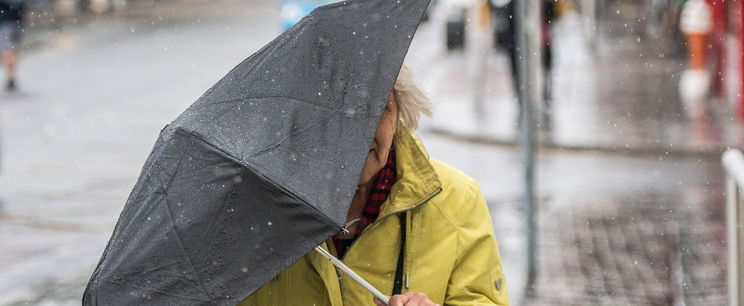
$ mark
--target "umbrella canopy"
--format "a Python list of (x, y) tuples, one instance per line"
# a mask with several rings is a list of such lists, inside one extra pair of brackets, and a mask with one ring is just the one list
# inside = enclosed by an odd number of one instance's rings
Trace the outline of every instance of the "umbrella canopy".
[(342, 229), (351, 199), (386, 102), (413, 36), (429, 0), (353, 0), (328, 5), (319, 8), (233, 69), (174, 121), (163, 129), (122, 212), (109, 242), (83, 296), (83, 304), (107, 305), (236, 304), (259, 288), (299, 258)]

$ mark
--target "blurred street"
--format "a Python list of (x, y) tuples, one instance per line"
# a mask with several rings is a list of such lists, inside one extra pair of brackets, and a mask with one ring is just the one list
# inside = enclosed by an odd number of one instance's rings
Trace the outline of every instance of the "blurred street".
[(271, 0), (253, 4), (237, 1), (203, 1), (180, 6), (176, 11), (166, 4), (146, 11), (133, 11), (128, 14), (71, 26), (49, 33), (50, 41), (22, 55), (19, 73), (20, 93), (0, 95), (2, 167), (0, 171), (0, 242), (3, 250), (0, 254), (0, 304), (21, 303), (55, 305), (63, 303), (79, 305), (83, 288), (102, 252), (125, 201), (161, 128), (171, 121), (231, 68), (278, 34), (277, 9)]
[[(629, 29), (622, 13), (605, 22), (594, 55), (581, 32), (582, 18), (570, 12), (555, 24), (553, 100), (546, 111), (551, 117), (550, 126), (543, 129), (538, 160), (539, 220), (539, 274), (533, 298), (522, 300), (525, 268), (521, 158), (515, 139), (517, 107), (506, 55), (491, 48), (489, 40), (447, 53), (444, 42), (444, 12), (435, 10), (430, 21), (420, 27), (407, 59), (422, 86), (435, 102), (434, 117), (425, 121), (419, 133), (431, 156), (446, 162), (476, 178), (489, 203), (513, 305), (723, 305), (725, 301), (725, 256), (724, 173), (718, 158), (723, 148), (739, 146), (744, 139), (740, 124), (722, 107), (713, 106), (706, 120), (689, 120), (677, 95), (677, 83), (685, 61), (660, 53)], [(279, 34), (278, 10), (274, 1), (202, 0), (173, 5), (165, 3), (145, 8), (137, 7), (103, 18), (28, 33), (34, 47), (21, 54), (18, 94), (0, 93), (0, 246), (0, 305), (78, 305), (85, 285), (108, 240), (123, 205), (161, 128), (183, 111), (226, 72)], [(471, 39), (490, 35), (470, 30)]]
[[(677, 155), (718, 157), (728, 146), (734, 147), (744, 142), (744, 132), (730, 106), (723, 101), (707, 103), (705, 117), (689, 119), (687, 108), (680, 100), (678, 89), (681, 74), (686, 67), (685, 58), (661, 47), (659, 41), (643, 35), (639, 17), (633, 17), (631, 13), (613, 9), (607, 9), (609, 17), (599, 25), (596, 51), (591, 50), (589, 41), (582, 32), (583, 20), (576, 12), (569, 12), (552, 25), (554, 64), (551, 78), (552, 98), (540, 111), (543, 116), (541, 142), (545, 148), (639, 155)], [(460, 52), (447, 52), (443, 43), (425, 47), (417, 46), (426, 59), (411, 59), (422, 71), (426, 88), (439, 102), (438, 109), (449, 116), (434, 119), (430, 126), (436, 133), (488, 143), (516, 145), (518, 106), (512, 83), (508, 58), (505, 53), (493, 51), (490, 39), (474, 27), (469, 36), (473, 41), (473, 45)], [(427, 31), (424, 27), (418, 37), (429, 35), (426, 43), (443, 39), (441, 31)], [(435, 61), (442, 64), (431, 65)]]
[[(504, 155), (502, 148), (518, 145), (517, 106), (507, 54), (493, 51), (488, 40), (457, 52), (446, 52), (441, 29), (422, 26), (409, 56), (409, 63), (415, 67), (425, 87), (437, 103), (435, 115), (424, 127), (429, 133), (445, 137), (425, 137), (452, 144), (441, 144), (441, 153), (430, 148), (432, 154), (475, 176), (487, 194), (501, 245), (514, 305), (721, 305), (725, 303), (725, 240), (724, 173), (717, 160), (727, 147), (741, 147), (742, 129), (730, 108), (722, 102), (710, 104), (705, 118), (689, 119), (676, 90), (685, 61), (677, 55), (665, 53), (653, 40), (645, 41), (634, 19), (615, 8), (601, 26), (597, 51), (593, 56), (588, 40), (582, 35), (582, 19), (571, 11), (553, 25), (554, 36), (553, 99), (544, 111), (549, 117), (549, 126), (542, 126), (538, 161), (539, 215), (539, 275), (534, 299), (521, 302), (525, 257), (523, 224), (514, 222), (522, 219), (520, 156), (516, 150)], [(468, 38), (485, 40), (481, 33), (472, 33)], [(451, 148), (465, 146), (461, 151)]]

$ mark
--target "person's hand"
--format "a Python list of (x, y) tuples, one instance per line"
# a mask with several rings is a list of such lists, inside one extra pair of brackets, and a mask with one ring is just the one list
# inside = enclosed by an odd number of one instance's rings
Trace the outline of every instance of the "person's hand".
[[(434, 303), (423, 293), (406, 292), (402, 294), (394, 295), (390, 298), (388, 306), (440, 306)], [(376, 298), (375, 297), (374, 301), (377, 306), (384, 306), (386, 305)]]

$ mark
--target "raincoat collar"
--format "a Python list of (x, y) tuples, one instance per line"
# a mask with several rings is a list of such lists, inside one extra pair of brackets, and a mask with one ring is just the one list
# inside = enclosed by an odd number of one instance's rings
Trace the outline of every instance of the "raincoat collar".
[(442, 184), (429, 159), (429, 157), (417, 136), (410, 132), (401, 129), (397, 129), (394, 137), (394, 141), (397, 158), (397, 181), (393, 186), (386, 202), (382, 205), (378, 220), (382, 219), (389, 215), (403, 211), (412, 209), (426, 202), (438, 194), (441, 190)]

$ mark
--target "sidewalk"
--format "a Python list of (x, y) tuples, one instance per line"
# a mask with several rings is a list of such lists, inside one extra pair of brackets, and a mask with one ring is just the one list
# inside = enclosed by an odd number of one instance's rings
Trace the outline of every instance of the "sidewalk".
[[(593, 56), (581, 32), (581, 19), (576, 13), (569, 13), (554, 24), (554, 46), (553, 99), (547, 112), (553, 122), (549, 128), (543, 127), (540, 133), (540, 149), (548, 150), (588, 151), (627, 155), (700, 157), (717, 159), (725, 148), (743, 146), (744, 130), (728, 106), (721, 103), (709, 103), (713, 116), (704, 120), (690, 120), (677, 94), (680, 75), (686, 65), (685, 58), (673, 58), (656, 50), (637, 35), (618, 17), (603, 24), (597, 51)], [(435, 133), (473, 142), (511, 146), (518, 146), (517, 104), (511, 83), (510, 66), (504, 53), (494, 53), (487, 42), (463, 52), (448, 53), (438, 46), (425, 46), (422, 42), (413, 46), (434, 53), (428, 61), (444, 62), (440, 65), (417, 64), (416, 72), (423, 77), (422, 82), (436, 102), (437, 112), (448, 116), (436, 116), (424, 126)], [(423, 35), (437, 36), (436, 30), (422, 29)], [(472, 67), (484, 67), (483, 82), (476, 76), (481, 73)], [(483, 96), (481, 105), (476, 101)]]
[[(454, 165), (477, 178), (487, 198), (501, 249), (513, 304), (521, 305), (724, 305), (726, 300), (725, 256), (724, 173), (718, 161), (723, 148), (742, 144), (742, 128), (722, 105), (712, 105), (713, 117), (702, 121), (689, 120), (677, 95), (677, 84), (685, 61), (659, 52), (637, 36), (622, 13), (605, 22), (596, 56), (592, 55), (580, 31), (581, 25), (578, 15), (569, 14), (554, 25), (554, 99), (551, 106), (552, 128), (541, 132), (538, 161), (538, 278), (532, 297), (523, 301), (525, 267), (523, 213), (521, 203), (521, 174), (518, 152), (502, 148), (518, 146), (517, 109), (506, 55), (492, 52), (487, 40), (470, 49), (449, 53), (444, 50), (442, 26), (434, 21), (421, 27), (407, 62), (435, 103), (434, 117), (422, 123), (422, 132), (434, 135), (424, 140), (452, 141), (446, 146), (430, 150), (433, 156), (447, 152), (467, 151), (472, 161)], [(488, 36), (471, 30), (469, 44), (473, 38)], [(481, 84), (477, 77), (479, 69), (486, 74)], [(510, 157), (504, 158), (505, 151), (514, 152)]]

